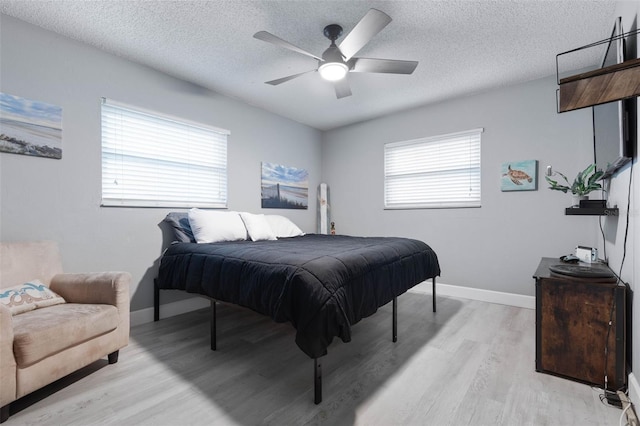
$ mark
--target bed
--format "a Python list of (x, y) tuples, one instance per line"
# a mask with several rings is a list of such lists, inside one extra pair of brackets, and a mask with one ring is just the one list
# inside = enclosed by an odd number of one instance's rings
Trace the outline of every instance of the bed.
[(434, 251), (424, 242), (406, 238), (384, 237), (357, 237), (338, 235), (307, 234), (273, 240), (247, 241), (231, 241), (203, 244), (191, 242), (181, 242), (170, 245), (162, 256), (155, 288), (155, 318), (159, 319), (159, 290), (174, 289), (204, 296), (212, 299), (212, 349), (216, 349), (215, 322), (215, 301), (237, 304), (270, 317), (277, 322), (290, 322), (296, 330), (296, 345), (314, 361), (314, 384), (316, 405), (322, 401), (321, 372), (320, 358), (325, 355), (334, 337), (338, 337), (344, 342), (351, 341), (351, 326), (376, 312), (379, 307), (393, 302), (393, 340), (396, 340), (397, 326), (396, 298), (418, 283), (431, 279), (433, 288), (433, 309), (435, 313), (435, 277), (440, 275), (438, 260)]

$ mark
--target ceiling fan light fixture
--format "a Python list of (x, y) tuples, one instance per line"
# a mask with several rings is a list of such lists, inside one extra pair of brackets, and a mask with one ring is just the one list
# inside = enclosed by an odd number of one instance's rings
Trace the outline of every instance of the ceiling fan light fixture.
[(317, 68), (304, 72), (265, 82), (267, 84), (275, 86), (311, 72), (318, 72), (323, 80), (331, 81), (338, 99), (352, 95), (349, 83), (346, 77), (349, 72), (368, 73), (411, 74), (418, 65), (418, 61), (410, 61), (387, 59), (361, 58), (354, 56), (377, 34), (393, 20), (385, 13), (372, 7), (360, 20), (338, 46), (336, 42), (343, 32), (343, 28), (337, 24), (330, 24), (324, 28), (323, 33), (331, 42), (330, 46), (324, 51), (321, 57), (315, 55), (265, 31), (260, 31), (254, 34), (254, 38), (268, 42), (287, 49), (313, 58), (317, 60)]
[(348, 71), (348, 68), (346, 64), (339, 62), (325, 62), (320, 66), (318, 70), (322, 78), (329, 81), (337, 81), (343, 79), (346, 75)]

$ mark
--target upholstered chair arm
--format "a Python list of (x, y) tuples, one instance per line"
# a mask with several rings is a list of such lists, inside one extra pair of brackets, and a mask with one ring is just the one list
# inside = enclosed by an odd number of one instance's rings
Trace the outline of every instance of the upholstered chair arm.
[(63, 297), (68, 303), (103, 304), (108, 304), (113, 305), (124, 311), (129, 312), (129, 289), (131, 281), (131, 275), (126, 272), (104, 272), (100, 273), (89, 273), (59, 274), (54, 276), (51, 281), (50, 288), (55, 292)]
[(118, 336), (118, 347), (123, 347), (128, 344), (130, 327), (130, 302), (129, 289), (132, 278), (128, 272), (103, 272), (101, 273), (90, 273), (58, 274), (53, 277), (50, 284), (50, 288), (65, 299), (69, 303), (96, 304), (108, 304), (116, 306), (119, 312), (120, 322), (117, 330)]
[(0, 303), (0, 394), (0, 406), (3, 407), (16, 399), (16, 363), (13, 351), (13, 344), (14, 336), (12, 320), (12, 315), (10, 309), (4, 305)]

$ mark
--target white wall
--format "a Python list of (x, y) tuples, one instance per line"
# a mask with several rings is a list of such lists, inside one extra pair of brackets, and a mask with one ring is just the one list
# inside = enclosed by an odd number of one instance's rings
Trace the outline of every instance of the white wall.
[[(619, 273), (623, 257), (625, 257), (624, 264), (621, 275), (622, 279), (630, 284), (631, 289), (636, 293), (640, 287), (640, 255), (638, 255), (638, 248), (640, 244), (640, 226), (638, 226), (638, 219), (640, 215), (639, 206), (640, 171), (637, 165), (638, 144), (636, 139), (634, 165), (632, 174), (631, 165), (627, 166), (611, 180), (609, 190), (609, 201), (611, 205), (617, 204), (620, 209), (620, 216), (615, 220), (608, 219), (610, 223), (605, 229), (605, 243), (611, 267)], [(640, 311), (640, 298), (637, 293), (632, 300), (632, 365), (637, 377), (640, 366), (640, 320), (638, 319)], [(618, 3), (615, 16), (621, 16), (623, 20), (623, 29), (626, 33), (637, 29), (640, 16), (640, 2), (626, 1)], [(640, 42), (637, 35), (635, 40), (628, 40), (628, 54), (635, 58), (640, 58)], [(624, 253), (624, 241), (626, 229), (626, 219), (628, 213), (629, 219), (629, 225), (626, 248), (626, 257)], [(640, 110), (638, 108), (636, 126), (640, 136)], [(631, 201), (629, 209), (627, 206), (629, 193), (631, 193)], [(630, 176), (633, 180), (630, 188), (629, 183)]]
[[(442, 270), (441, 283), (534, 296), (534, 281), (532, 277), (542, 256), (553, 257), (572, 252), (577, 244), (591, 246), (597, 243), (597, 218), (587, 216), (565, 216), (564, 209), (571, 204), (570, 196), (557, 191), (549, 191), (543, 176), (547, 164), (572, 177), (593, 161), (591, 109), (556, 114), (555, 76), (520, 85), (418, 108), (327, 132), (323, 136), (322, 159), (322, 178), (330, 185), (332, 216), (339, 233), (362, 235), (395, 235), (416, 238), (427, 242), (438, 254)], [(470, 209), (383, 210), (383, 147), (384, 143), (454, 132), (483, 127), (482, 138), (482, 207)], [(500, 169), (503, 162), (531, 159), (539, 160), (538, 190), (527, 192), (500, 192)]]
[[(286, 214), (308, 232), (315, 231), (316, 189), (320, 175), (321, 133), (316, 130), (103, 52), (4, 15), (0, 15), (0, 91), (14, 95), (55, 104), (63, 108), (63, 157), (59, 160), (0, 153), (0, 241), (52, 239), (60, 244), (65, 271), (127, 270), (133, 274), (132, 311), (152, 306), (152, 288), (163, 240), (158, 224), (170, 209), (101, 208), (100, 98), (105, 97), (155, 111), (231, 130), (228, 144), (229, 208), (234, 210)], [(261, 210), (260, 205), (260, 182), (261, 160), (307, 169), (310, 177), (309, 210)], [(163, 294), (163, 302), (173, 298)]]

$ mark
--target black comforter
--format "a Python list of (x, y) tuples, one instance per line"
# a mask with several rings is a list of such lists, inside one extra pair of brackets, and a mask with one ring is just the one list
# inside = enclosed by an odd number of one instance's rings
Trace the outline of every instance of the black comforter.
[(278, 322), (290, 321), (297, 330), (296, 343), (308, 356), (315, 358), (324, 355), (334, 336), (338, 336), (345, 342), (350, 341), (350, 327), (416, 284), (439, 275), (440, 270), (436, 254), (427, 244), (413, 239), (385, 237), (373, 238), (310, 234), (303, 236), (270, 241), (249, 242), (245, 241), (208, 244), (181, 243), (170, 246), (161, 259), (157, 284), (160, 289), (177, 289), (208, 296), (215, 299), (240, 305), (269, 316)]

